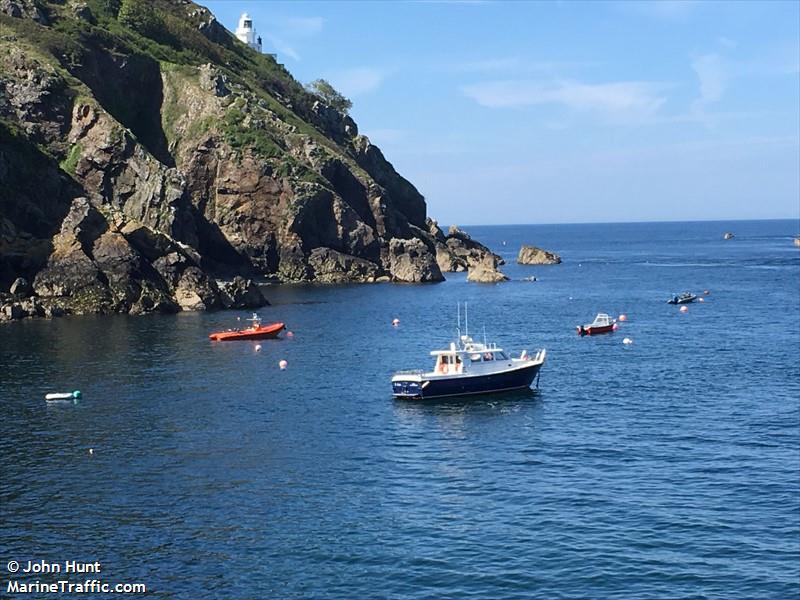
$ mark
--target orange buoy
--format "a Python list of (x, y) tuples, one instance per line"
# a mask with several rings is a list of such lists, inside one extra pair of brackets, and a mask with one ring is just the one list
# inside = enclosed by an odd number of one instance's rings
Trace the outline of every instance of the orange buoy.
[(621, 322), (627, 321), (627, 315), (625, 314), (620, 314), (618, 320)]
[(287, 331), (286, 336), (288, 338), (293, 338), (294, 336), (293, 332), (291, 331)]

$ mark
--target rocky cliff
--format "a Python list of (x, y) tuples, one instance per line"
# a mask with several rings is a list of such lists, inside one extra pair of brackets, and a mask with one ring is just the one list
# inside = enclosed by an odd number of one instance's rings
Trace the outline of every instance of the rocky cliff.
[[(0, 294), (0, 317), (70, 313), (194, 310), (259, 303), (249, 279), (268, 278), (289, 282), (426, 282), (443, 280), (442, 271), (463, 270), (492, 253), (457, 229), (445, 235), (427, 215), (424, 198), (358, 130), (352, 119), (307, 91), (271, 56), (258, 54), (235, 39), (206, 9), (186, 0), (0, 0)], [(5, 292), (20, 278), (14, 295)], [(235, 284), (221, 283), (239, 277)]]

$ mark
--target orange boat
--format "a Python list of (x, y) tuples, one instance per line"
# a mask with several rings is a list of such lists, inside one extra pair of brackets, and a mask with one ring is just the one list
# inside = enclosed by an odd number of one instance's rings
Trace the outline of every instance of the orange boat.
[(226, 341), (263, 339), (276, 338), (285, 327), (285, 323), (272, 323), (262, 326), (260, 317), (254, 313), (252, 318), (247, 320), (252, 321), (252, 326), (245, 329), (231, 330), (223, 332), (215, 332), (209, 335), (209, 338), (214, 341)]

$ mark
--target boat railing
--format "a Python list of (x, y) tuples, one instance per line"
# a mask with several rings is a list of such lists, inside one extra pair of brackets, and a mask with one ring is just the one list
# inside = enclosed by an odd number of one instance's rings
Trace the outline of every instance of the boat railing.
[(398, 375), (419, 375), (424, 374), (425, 371), (420, 369), (413, 369), (411, 370), (403, 370), (397, 371), (393, 374)]

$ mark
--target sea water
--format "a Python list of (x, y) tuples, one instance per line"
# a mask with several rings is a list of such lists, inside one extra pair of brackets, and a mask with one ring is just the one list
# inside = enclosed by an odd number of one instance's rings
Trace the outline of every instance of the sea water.
[[(266, 289), (273, 305), (260, 311), (265, 321), (283, 320), (295, 337), (276, 341), (211, 343), (208, 332), (238, 326), (250, 315), (244, 311), (133, 317), (80, 317), (19, 322), (0, 326), (0, 596), (6, 593), (8, 561), (101, 563), (104, 581), (145, 583), (152, 598), (791, 598), (800, 594), (800, 252), (792, 243), (798, 221), (761, 222), (475, 227), (466, 230), (504, 256), (511, 281), (498, 285), (466, 284), (464, 274), (447, 274), (447, 282), (433, 285), (283, 286)], [(394, 370), (432, 367), (431, 352), (454, 339), (457, 302), (468, 302), (470, 333), (513, 352), (548, 348), (538, 391), (421, 403), (392, 400), (389, 380)], [(614, 334), (580, 339), (574, 327), (591, 322), (598, 311), (629, 317)], [(561, 266), (523, 266), (513, 263), (522, 242), (560, 253)], [(702, 295), (684, 314), (665, 300), (685, 289)], [(44, 403), (46, 392), (83, 391), (79, 402)]]

